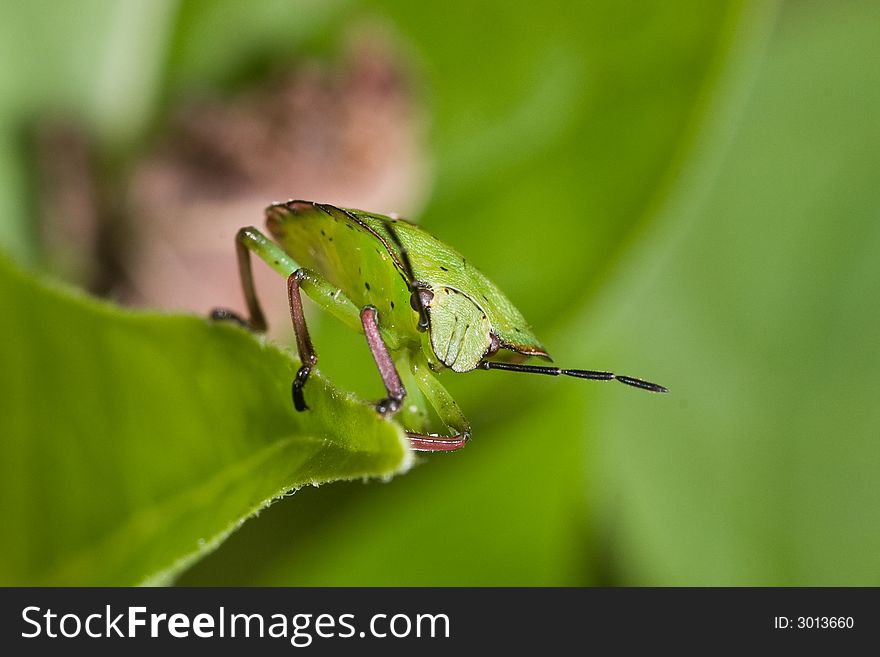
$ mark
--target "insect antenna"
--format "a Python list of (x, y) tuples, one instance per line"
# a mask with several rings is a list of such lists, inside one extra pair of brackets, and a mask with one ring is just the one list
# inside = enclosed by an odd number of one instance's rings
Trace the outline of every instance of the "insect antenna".
[(419, 293), (419, 287), (416, 283), (415, 276), (408, 253), (392, 223), (388, 220), (382, 220), (392, 240), (399, 250), (400, 255), (407, 279), (407, 283), (411, 293), (411, 304), (413, 308), (419, 315), (419, 327), (422, 331), (427, 330), (429, 324), (429, 320), (426, 309)]
[(574, 369), (564, 369), (556, 367), (526, 365), (520, 364), (489, 361), (481, 361), (477, 367), (486, 370), (492, 369), (557, 376), (564, 375), (578, 378), (605, 381), (616, 380), (624, 384), (652, 392), (663, 393), (669, 392), (666, 387), (640, 379), (604, 371), (598, 371)]

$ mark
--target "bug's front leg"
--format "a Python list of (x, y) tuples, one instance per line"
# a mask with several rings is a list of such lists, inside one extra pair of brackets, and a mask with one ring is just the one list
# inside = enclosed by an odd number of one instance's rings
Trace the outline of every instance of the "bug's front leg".
[(387, 346), (382, 338), (378, 322), (378, 312), (375, 307), (368, 305), (361, 310), (360, 317), (365, 335), (372, 355), (386, 389), (387, 397), (376, 404), (376, 409), (380, 414), (385, 415), (396, 413), (400, 408), (402, 402), (407, 394)]
[[(411, 363), (411, 368), (419, 388), (435, 409), (452, 434), (444, 436), (405, 431), (412, 449), (419, 451), (452, 451), (464, 447), (470, 437), (470, 426), (462, 414), (457, 404), (434, 376), (423, 356), (417, 356)], [(399, 410), (407, 393), (378, 326), (378, 310), (372, 306), (366, 306), (361, 311), (360, 316), (366, 338), (387, 392), (387, 397), (376, 404), (376, 410), (383, 415), (395, 413)]]

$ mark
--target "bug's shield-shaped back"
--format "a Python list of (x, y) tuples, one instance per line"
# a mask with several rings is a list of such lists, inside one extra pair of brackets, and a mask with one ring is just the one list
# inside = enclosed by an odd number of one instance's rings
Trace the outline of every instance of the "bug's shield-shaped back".
[(458, 372), (465, 372), (473, 370), (489, 349), (491, 325), (485, 313), (474, 301), (456, 289), (447, 287), (440, 287), (433, 290), (434, 295), (428, 307), (430, 318), (431, 343), (435, 354), (445, 365)]

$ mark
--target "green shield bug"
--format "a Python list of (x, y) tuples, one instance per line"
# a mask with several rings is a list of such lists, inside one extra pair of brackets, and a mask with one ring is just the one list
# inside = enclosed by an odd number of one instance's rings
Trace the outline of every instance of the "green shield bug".
[(425, 431), (425, 419), (409, 409), (404, 414), (407, 433), (413, 450), (446, 451), (462, 448), (470, 438), (470, 426), (456, 403), (434, 375), (445, 367), (461, 373), (477, 369), (495, 369), (606, 381), (612, 380), (653, 392), (667, 392), (663, 386), (610, 372), (528, 365), (502, 358), (504, 354), (520, 359), (531, 356), (551, 359), (522, 316), (497, 286), (450, 247), (406, 220), (309, 201), (294, 200), (269, 206), (266, 211), (266, 224), (274, 243), (254, 227), (242, 228), (235, 237), (239, 271), (250, 317), (245, 320), (229, 310), (217, 309), (211, 314), (215, 320), (232, 319), (256, 331), (265, 331), (266, 323), (254, 289), (250, 258), (251, 251), (287, 279), (288, 299), (301, 366), (292, 384), (292, 400), (298, 412), (308, 410), (303, 388), (318, 359), (305, 322), (301, 293), (354, 329), (364, 334), (388, 395), (375, 405), (382, 415), (400, 412), (407, 390), (403, 382), (429, 403), (449, 432), (446, 436)]

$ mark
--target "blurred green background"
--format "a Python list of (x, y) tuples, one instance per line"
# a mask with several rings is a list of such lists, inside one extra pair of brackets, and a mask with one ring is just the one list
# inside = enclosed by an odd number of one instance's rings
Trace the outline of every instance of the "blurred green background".
[[(342, 483), (301, 490), (248, 522), (177, 581), (196, 585), (880, 585), (880, 100), (880, 5), (873, 2), (547, 2), (514, 7), (504, 2), (260, 1), (7, 2), (0, 12), (0, 246), (17, 262), (129, 304), (198, 312), (225, 303), (240, 308), (231, 238), (236, 225), (260, 224), (262, 207), (281, 197), (309, 197), (383, 212), (400, 211), (457, 248), (509, 293), (559, 364), (639, 375), (670, 387), (670, 395), (650, 395), (622, 387), (486, 371), (442, 378), (473, 423), (474, 439), (462, 453), (433, 456), (387, 483)], [(359, 337), (313, 313), (313, 336), (325, 375), (368, 400), (380, 394), (378, 378)], [(267, 276), (260, 292), (283, 306), (283, 282)], [(205, 286), (228, 271), (221, 290)]]

